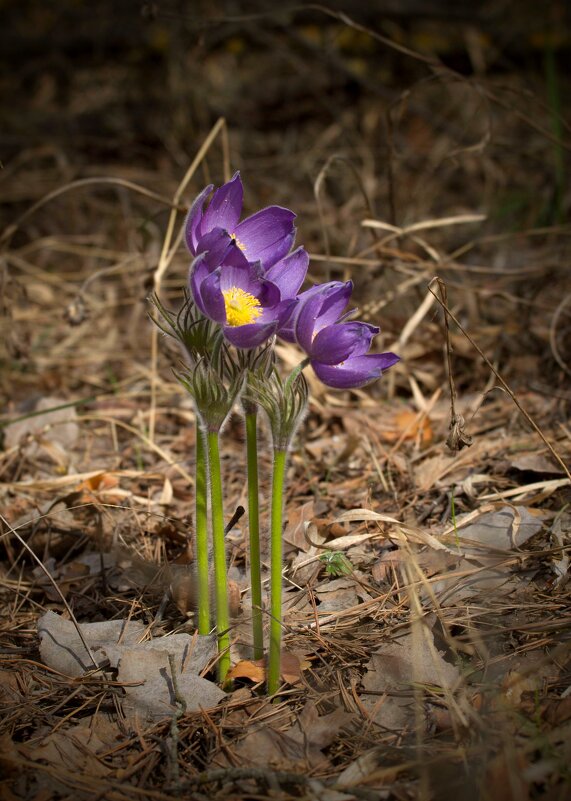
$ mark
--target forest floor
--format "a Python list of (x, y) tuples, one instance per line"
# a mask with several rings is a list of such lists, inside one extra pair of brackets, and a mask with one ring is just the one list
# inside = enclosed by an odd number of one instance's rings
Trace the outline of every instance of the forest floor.
[[(115, 160), (109, 142), (81, 139), (73, 153), (65, 143), (29, 143), (6, 161), (2, 175), (2, 325), (0, 517), (0, 799), (315, 799), (321, 801), (396, 799), (566, 800), (571, 794), (571, 671), (569, 553), (571, 530), (571, 327), (569, 198), (562, 176), (570, 148), (569, 129), (523, 72), (468, 81), (431, 59), (432, 80), (415, 83), (409, 97), (397, 83), (383, 99), (370, 86), (415, 56), (392, 49), (393, 62), (382, 62), (369, 47), (385, 47), (367, 30), (329, 19), (328, 66), (352, 85), (328, 85), (330, 71), (291, 74), (283, 107), (274, 102), (284, 84), (255, 85), (264, 60), (284, 58), (290, 71), (325, 45), (314, 27), (241, 32), (211, 46), (198, 92), (210, 96), (210, 123), (194, 108), (192, 140), (182, 144), (188, 121), (180, 118), (152, 144), (138, 142), (131, 161), (119, 136)], [(297, 211), (298, 241), (310, 250), (312, 279), (353, 278), (361, 318), (382, 326), (377, 349), (397, 351), (402, 360), (374, 386), (340, 393), (322, 386), (308, 369), (310, 405), (291, 452), (286, 495), (283, 688), (275, 701), (264, 694), (264, 665), (251, 659), (246, 516), (228, 531), (233, 687), (226, 693), (217, 688), (214, 640), (195, 636), (193, 597), (194, 412), (191, 400), (173, 375), (179, 352), (148, 320), (152, 290), (173, 310), (181, 305), (190, 260), (178, 236), (187, 206), (207, 182), (220, 183), (240, 168), (249, 212), (274, 202)], [(226, 519), (246, 503), (244, 426), (237, 406), (221, 436)], [(74, 74), (65, 101), (81, 132), (82, 104), (117, 112), (123, 65), (116, 64), (104, 89), (92, 64)], [(276, 127), (256, 132), (232, 123), (235, 93), (245, 98), (244, 114), (272, 112)], [(262, 529), (267, 530), (272, 451), (261, 421)], [(36, 115), (60, 101), (47, 73), (30, 95)], [(167, 654), (183, 660), (185, 706), (176, 700)], [(287, 370), (302, 359), (295, 345), (277, 344), (278, 361)], [(470, 39), (474, 64), (491, 57), (486, 45)], [(169, 64), (169, 92), (180, 86), (182, 67)], [(312, 90), (331, 108), (312, 108)], [(243, 48), (250, 35), (262, 53)], [(77, 637), (76, 621), (91, 649)]]

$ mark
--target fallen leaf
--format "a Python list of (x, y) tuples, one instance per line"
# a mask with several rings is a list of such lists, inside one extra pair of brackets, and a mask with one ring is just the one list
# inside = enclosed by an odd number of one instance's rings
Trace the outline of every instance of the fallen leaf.
[(459, 672), (457, 668), (445, 660), (435, 646), (432, 633), (428, 630), (421, 629), (417, 635), (409, 633), (395, 641), (384, 644), (371, 658), (367, 666), (367, 672), (362, 680), (363, 694), (362, 702), (374, 721), (391, 730), (398, 730), (414, 725), (415, 718), (414, 699), (412, 691), (413, 685), (428, 685), (452, 689), (459, 679)]
[(69, 402), (56, 397), (46, 397), (40, 399), (33, 408), (34, 415), (10, 424), (4, 428), (4, 439), (6, 448), (22, 447), (24, 454), (29, 458), (36, 457), (42, 450), (46, 450), (56, 463), (64, 466), (69, 463), (69, 455), (77, 441), (79, 437), (79, 429), (75, 407), (55, 408)]
[(105, 501), (109, 503), (114, 503), (119, 502), (119, 498), (117, 494), (112, 491), (119, 486), (119, 481), (116, 475), (110, 474), (103, 471), (80, 482), (75, 489), (76, 492), (80, 493), (78, 503), (92, 503), (98, 501)]
[[(94, 669), (93, 663), (80, 637), (74, 624), (49, 610), (38, 621), (38, 632), (40, 640), (40, 653), (45, 664), (67, 676), (78, 677)], [(99, 647), (120, 641), (126, 644), (135, 643), (142, 635), (145, 629), (142, 623), (135, 621), (116, 620), (94, 623), (80, 624), (81, 631), (92, 652)]]
[(265, 659), (255, 660), (240, 660), (237, 664), (232, 667), (228, 673), (228, 679), (245, 678), (255, 683), (260, 683), (265, 681), (266, 674)]
[(262, 728), (249, 732), (233, 751), (238, 757), (241, 764), (252, 765), (260, 765), (264, 767), (279, 767), (283, 770), (288, 768), (298, 771), (303, 764), (309, 768), (328, 766), (328, 758), (322, 753), (322, 749), (328, 747), (338, 735), (340, 730), (354, 719), (354, 715), (339, 708), (324, 716), (319, 716), (314, 703), (310, 701), (306, 705), (291, 728), (285, 732), (275, 730), (266, 725)]
[(541, 453), (525, 453), (511, 460), (511, 467), (521, 471), (528, 471), (543, 474), (551, 474), (558, 475), (563, 473), (562, 467)]
[(466, 551), (466, 546), (476, 545), (499, 550), (510, 550), (514, 548), (519, 548), (543, 528), (543, 520), (532, 514), (526, 507), (518, 506), (514, 508), (506, 506), (497, 510), (486, 513), (480, 516), (476, 522), (461, 528), (462, 517), (457, 518), (458, 532), (463, 551)]
[[(143, 657), (146, 651), (158, 649), (172, 654), (183, 664), (185, 671), (199, 674), (216, 655), (215, 636), (195, 636), (179, 633), (140, 642), (147, 628), (138, 621), (115, 620), (80, 624), (81, 631), (97, 662), (116, 669), (125, 653), (135, 651)], [(94, 667), (73, 623), (49, 610), (38, 622), (38, 631), (40, 638), (40, 651), (44, 663), (66, 675), (75, 677), (83, 675)]]
[(327, 581), (322, 583), (316, 587), (315, 593), (319, 601), (319, 613), (341, 611), (356, 606), (359, 600), (356, 589), (354, 578), (338, 578), (338, 579)]
[(558, 726), (563, 723), (571, 719), (571, 696), (566, 696), (566, 697), (549, 701), (544, 712), (544, 716), (547, 722), (554, 726)]
[(571, 515), (567, 513), (558, 515), (551, 528), (550, 533), (555, 543), (561, 550), (561, 555), (559, 559), (554, 558), (552, 562), (552, 568), (555, 575), (555, 585), (563, 586), (567, 583), (570, 560), (567, 547), (571, 537)]
[(305, 534), (308, 524), (314, 517), (314, 501), (311, 500), (295, 508), (288, 514), (288, 523), (285, 530), (284, 537), (284, 542), (298, 550), (307, 552), (311, 545), (305, 538)]
[[(231, 668), (228, 674), (228, 679), (245, 678), (256, 683), (264, 682), (266, 678), (266, 659), (258, 660), (241, 660), (235, 666)], [(280, 662), (280, 674), (282, 679), (289, 684), (294, 684), (299, 681), (303, 670), (310, 666), (310, 662), (293, 653), (287, 652), (282, 652)]]
[[(175, 698), (175, 694), (167, 650), (160, 647), (161, 642), (171, 638), (162, 638), (154, 641), (155, 647), (143, 650), (136, 648), (125, 651), (120, 656), (118, 668), (118, 681), (124, 684), (126, 699), (123, 703), (123, 710), (128, 717), (146, 720), (158, 720), (173, 716), (180, 708)], [(215, 707), (225, 697), (225, 693), (215, 684), (186, 669), (180, 655), (176, 660), (176, 678), (180, 695), (185, 699), (187, 712)]]
[[(29, 759), (36, 761), (40, 760), (54, 767), (60, 772), (63, 768), (74, 773), (83, 774), (100, 779), (108, 775), (113, 770), (97, 757), (98, 752), (108, 750), (110, 743), (109, 739), (101, 739), (97, 730), (83, 722), (64, 730), (60, 729), (50, 734), (38, 743), (24, 745), (19, 748), (20, 752)], [(115, 736), (119, 735), (118, 730), (114, 726)]]

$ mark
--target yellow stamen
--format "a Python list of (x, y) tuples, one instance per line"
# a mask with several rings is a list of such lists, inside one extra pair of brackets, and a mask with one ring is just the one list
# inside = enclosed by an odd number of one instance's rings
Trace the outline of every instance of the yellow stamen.
[(255, 321), (261, 314), (260, 301), (256, 297), (242, 289), (237, 287), (233, 287), (222, 292), (224, 298), (227, 322), (231, 326), (239, 326), (249, 324)]
[(237, 239), (236, 235), (233, 233), (232, 235), (231, 233), (231, 238), (242, 251), (246, 250), (245, 249), (245, 245)]

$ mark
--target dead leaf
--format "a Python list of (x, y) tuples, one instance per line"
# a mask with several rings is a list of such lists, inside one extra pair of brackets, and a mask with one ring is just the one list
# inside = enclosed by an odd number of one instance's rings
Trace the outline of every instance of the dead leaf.
[(57, 464), (65, 465), (69, 464), (69, 456), (79, 437), (79, 427), (77, 423), (77, 414), (74, 406), (54, 409), (69, 402), (58, 397), (46, 397), (40, 399), (33, 408), (33, 413), (42, 412), (8, 425), (4, 428), (5, 446), (9, 448), (21, 446), (27, 458), (36, 457), (42, 450), (47, 451)]
[(292, 546), (297, 550), (307, 552), (311, 545), (305, 538), (305, 534), (308, 523), (315, 517), (314, 506), (314, 501), (310, 500), (302, 505), (294, 508), (288, 515), (288, 523), (284, 535), (284, 542)]
[(555, 581), (556, 585), (563, 586), (566, 584), (568, 578), (569, 564), (570, 561), (567, 546), (571, 538), (571, 514), (565, 513), (558, 516), (552, 525), (550, 533), (556, 545), (561, 548), (561, 555), (559, 559), (553, 558), (552, 567), (556, 577)]
[[(94, 778), (101, 778), (109, 775), (112, 769), (108, 767), (97, 757), (97, 753), (108, 750), (110, 743), (109, 738), (101, 739), (96, 727), (92, 727), (87, 723), (82, 722), (65, 730), (59, 730), (50, 734), (38, 743), (24, 745), (19, 748), (20, 752), (29, 759), (41, 760), (59, 770), (63, 768), (67, 771), (87, 775)], [(114, 740), (118, 733), (117, 728), (113, 727), (115, 733)]]
[(245, 678), (255, 683), (260, 683), (265, 681), (266, 674), (265, 659), (261, 659), (259, 660), (240, 660), (237, 664), (232, 667), (228, 673), (228, 679)]
[(116, 475), (103, 472), (89, 477), (79, 483), (74, 491), (80, 493), (78, 503), (91, 503), (99, 501), (104, 501), (110, 503), (115, 503), (119, 502), (119, 497), (112, 491), (119, 486), (119, 481)]
[(566, 696), (566, 697), (549, 701), (544, 712), (544, 716), (547, 722), (554, 726), (558, 726), (571, 719), (571, 696)]
[(462, 517), (457, 518), (458, 532), (463, 552), (467, 551), (465, 546), (475, 545), (507, 551), (515, 548), (519, 548), (543, 528), (543, 520), (532, 514), (526, 507), (521, 506), (511, 507), (505, 506), (497, 510), (492, 511), (480, 516), (475, 523), (461, 528)]
[(317, 766), (324, 767), (329, 763), (327, 757), (322, 753), (322, 749), (328, 747), (338, 735), (340, 730), (354, 719), (353, 715), (341, 709), (320, 717), (313, 702), (307, 702), (297, 720), (289, 730), (285, 732), (274, 730), (267, 725), (263, 728), (248, 733), (234, 751), (242, 764), (298, 770), (304, 765), (313, 768)]
[(20, 761), (20, 755), (17, 747), (8, 733), (5, 732), (0, 735), (0, 767), (2, 770), (2, 775), (6, 777), (18, 774), (21, 769)]
[(541, 474), (558, 475), (563, 473), (561, 466), (557, 464), (543, 454), (534, 452), (530, 453), (524, 453), (511, 460), (511, 467), (521, 471), (528, 471)]
[[(397, 730), (413, 725), (415, 719), (414, 700), (412, 692), (413, 685), (433, 685), (450, 689), (457, 683), (460, 674), (457, 668), (445, 660), (435, 646), (432, 633), (427, 630), (422, 630), (416, 635), (409, 633), (395, 641), (383, 645), (371, 658), (367, 666), (367, 672), (362, 680), (363, 692), (362, 703), (370, 713), (373, 720), (388, 729)], [(390, 693), (399, 693), (398, 697)]]
[[(136, 648), (124, 651), (120, 656), (118, 670), (118, 681), (124, 684), (126, 699), (123, 703), (123, 709), (128, 717), (142, 719), (158, 720), (173, 716), (179, 709), (175, 697), (175, 692), (166, 648), (161, 648), (162, 641), (171, 638), (162, 638), (154, 641), (155, 647), (143, 650)], [(225, 693), (215, 684), (185, 669), (183, 660), (178, 656), (176, 660), (176, 676), (179, 690), (186, 703), (186, 711), (197, 711), (214, 707), (225, 697)]]
[[(78, 677), (94, 669), (92, 661), (81, 640), (73, 623), (48, 610), (38, 621), (38, 632), (40, 640), (40, 653), (45, 664), (67, 676)], [(135, 621), (116, 620), (96, 623), (80, 624), (81, 631), (93, 652), (99, 647), (120, 641), (126, 644), (135, 643), (142, 635), (145, 628), (142, 623)]]
[[(156, 649), (174, 654), (188, 672), (199, 674), (216, 655), (215, 636), (192, 636), (180, 633), (140, 642), (147, 628), (138, 621), (115, 620), (80, 624), (81, 631), (97, 662), (116, 669), (125, 653), (135, 651), (143, 658), (146, 651)], [(49, 611), (38, 620), (38, 631), (40, 638), (40, 653), (45, 664), (68, 676), (80, 676), (93, 669), (93, 665), (73, 623)]]
[[(228, 679), (245, 678), (256, 683), (264, 682), (266, 678), (266, 659), (258, 660), (241, 660), (228, 672)], [(280, 662), (280, 674), (282, 679), (289, 684), (294, 684), (299, 681), (303, 670), (310, 666), (310, 662), (293, 653), (287, 652), (282, 652)]]
[(485, 779), (485, 786), (495, 801), (529, 801), (529, 784), (524, 777), (528, 761), (522, 752), (512, 752), (505, 749), (492, 759), (488, 766)]
[(352, 578), (340, 578), (323, 582), (315, 588), (315, 592), (319, 602), (319, 613), (328, 612), (342, 611), (357, 605), (359, 601), (356, 589), (355, 580)]

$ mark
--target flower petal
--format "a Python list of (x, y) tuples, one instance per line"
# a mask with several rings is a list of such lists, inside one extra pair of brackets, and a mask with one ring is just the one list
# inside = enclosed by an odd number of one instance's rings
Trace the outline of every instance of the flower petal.
[(184, 224), (184, 233), (186, 245), (192, 255), (197, 255), (198, 233), (198, 229), (202, 220), (203, 214), (203, 206), (206, 198), (214, 188), (211, 183), (196, 197), (186, 217)]
[(296, 215), (290, 210), (277, 206), (272, 206), (263, 209), (247, 218), (235, 227), (234, 232), (236, 239), (249, 261), (261, 261), (263, 268), (267, 269), (278, 261), (288, 253), (295, 238), (295, 230), (293, 224)]
[(236, 172), (232, 179), (216, 190), (209, 205), (202, 218), (199, 235), (203, 236), (209, 231), (216, 227), (223, 228), (232, 234), (241, 215), (243, 199), (243, 188), (239, 172)]
[(374, 334), (378, 333), (379, 329), (365, 323), (351, 322), (331, 325), (320, 330), (313, 340), (311, 356), (318, 362), (329, 365), (336, 365), (344, 361), (352, 355), (360, 355), (368, 351)]
[(221, 291), (220, 284), (220, 271), (216, 270), (208, 275), (202, 282), (198, 289), (198, 296), (194, 295), (197, 305), (205, 316), (218, 323), (226, 323), (226, 308), (224, 298)]
[(296, 343), (295, 328), (298, 314), (309, 299), (322, 291), (323, 285), (316, 285), (301, 293), (297, 298), (297, 304), (292, 308), (291, 313), (284, 321), (277, 334), (286, 341)]
[(261, 275), (261, 269), (256, 265), (250, 264), (242, 252), (234, 242), (231, 242), (220, 267), (221, 279), (221, 287), (222, 291), (237, 287), (253, 294), (252, 289), (256, 287)]
[(280, 290), (282, 299), (291, 298), (296, 296), (304, 281), (306, 276), (309, 263), (309, 255), (301, 245), (293, 252), (279, 261), (267, 270), (265, 277), (276, 285)]
[(295, 339), (304, 351), (311, 356), (315, 328), (318, 315), (322, 305), (323, 300), (319, 294), (315, 293), (307, 298), (303, 304), (300, 304), (300, 309), (296, 316), (294, 329)]
[(323, 299), (318, 319), (317, 331), (338, 321), (341, 315), (348, 303), (353, 289), (353, 284), (351, 280), (346, 282), (333, 282), (323, 285), (323, 290), (320, 294)]
[(331, 282), (314, 287), (299, 295), (300, 307), (294, 325), (294, 333), (297, 341), (307, 354), (311, 356), (314, 338), (321, 329), (336, 322), (347, 303), (352, 290), (352, 282)]
[(381, 354), (371, 354), (348, 358), (345, 362), (337, 365), (327, 365), (320, 362), (311, 362), (314, 372), (321, 381), (328, 386), (339, 389), (348, 389), (362, 387), (380, 377), (383, 371), (399, 361), (399, 357), (392, 353), (383, 353)]
[(205, 314), (200, 293), (200, 288), (202, 283), (211, 272), (206, 259), (206, 254), (200, 254), (192, 263), (189, 271), (188, 282), (189, 290), (196, 304), (202, 313)]
[(222, 228), (214, 228), (197, 241), (197, 254), (204, 253), (205, 261), (211, 269), (214, 269), (222, 263), (229, 248), (232, 244), (232, 239), (226, 230)]
[(274, 334), (277, 327), (277, 323), (275, 320), (266, 324), (254, 323), (241, 326), (224, 326), (223, 329), (225, 338), (233, 345), (238, 348), (245, 349), (250, 349), (258, 346), (262, 344)]

